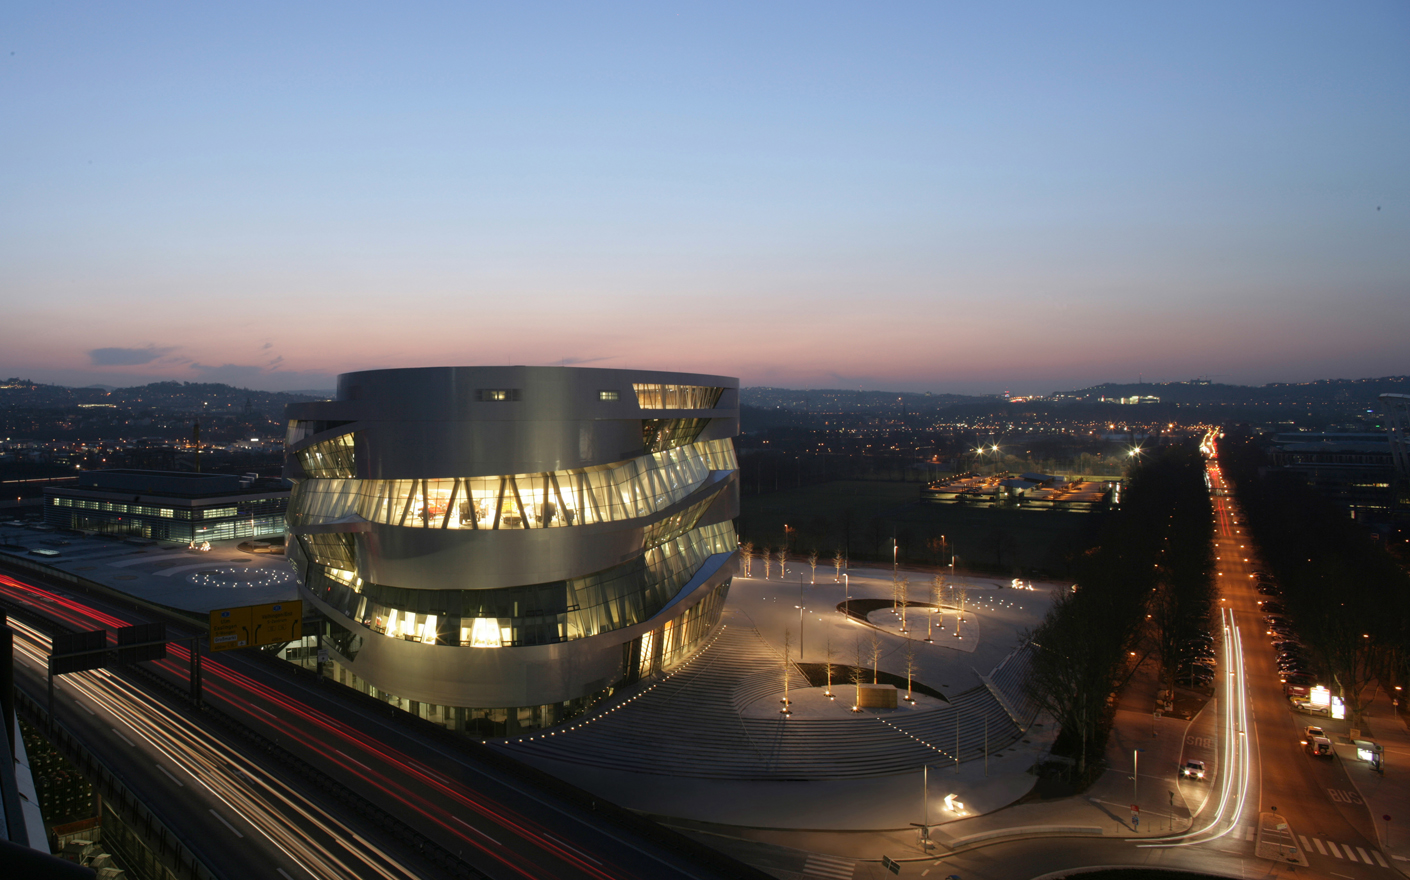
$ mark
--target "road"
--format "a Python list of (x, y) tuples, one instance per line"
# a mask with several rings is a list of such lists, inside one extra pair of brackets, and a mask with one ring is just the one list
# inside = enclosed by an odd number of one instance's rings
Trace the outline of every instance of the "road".
[[(1260, 567), (1215, 458), (1206, 466), (1212, 493), (1221, 646), (1215, 704), (1219, 715), (1219, 758), (1210, 798), (1187, 833), (1120, 840), (1046, 838), (996, 844), (937, 859), (905, 862), (900, 876), (959, 876), (967, 880), (1010, 880), (1103, 866), (1144, 866), (1242, 876), (1307, 876), (1341, 880), (1386, 880), (1400, 875), (1377, 846), (1372, 819), (1337, 758), (1314, 758), (1301, 745), (1300, 726), (1317, 721), (1311, 716), (1294, 716), (1283, 694), (1272, 645), (1262, 620), (1253, 572)], [(1283, 839), (1303, 857), (1301, 867), (1286, 861), (1295, 851), (1277, 845), (1277, 824), (1288, 825)], [(883, 877), (880, 866), (859, 866), (856, 877)], [(1264, 853), (1259, 853), (1260, 827), (1264, 827)]]
[[(398, 864), (411, 854), (382, 849), (366, 839), (371, 830), (336, 818), (304, 787), (273, 774), (201, 721), (103, 669), (57, 678), (55, 687), (56, 719), (89, 747), (202, 861), (231, 877), (371, 877), (401, 880), (419, 876)], [(19, 637), (16, 645), (19, 686), (43, 702), (49, 638), (23, 621), (9, 621)]]
[[(204, 700), (403, 820), (491, 877), (692, 878), (699, 880), (721, 876), (677, 853), (633, 835), (462, 754), (337, 698), (338, 687), (323, 687), (281, 675), (236, 651), (204, 659)], [(105, 628), (111, 630), (146, 619), (133, 611), (19, 575), (0, 575), (0, 594), (75, 629)], [(185, 687), (190, 653), (174, 644), (167, 660), (149, 664), (173, 682)], [(174, 704), (196, 744), (209, 747), (219, 737), (198, 723), (201, 713)], [(213, 758), (196, 768), (196, 776), (224, 778), (224, 785), (251, 788), (262, 783), (239, 779)], [(304, 863), (302, 874), (280, 864), (266, 876), (345, 877), (349, 872)], [(129, 701), (148, 690), (141, 681), (122, 674), (89, 672), (63, 677), (70, 680), (111, 678), (125, 681)], [(269, 802), (257, 821), (276, 824), (278, 816), (297, 811), (291, 804)], [(155, 766), (161, 760), (152, 752), (137, 769), (160, 786), (165, 777)], [(89, 724), (90, 733), (109, 741), (125, 727), (115, 723), (105, 730)], [(225, 818), (250, 841), (258, 835), (228, 813)], [(216, 840), (228, 830), (217, 826), (192, 839)], [(168, 623), (168, 636), (174, 638), (196, 634), (185, 630)], [(323, 804), (324, 822), (341, 812), (335, 804)], [(297, 854), (290, 846), (268, 862), (294, 859)], [(59, 717), (67, 723), (80, 710), (64, 706)], [(196, 792), (196, 785), (178, 785), (180, 774), (164, 785)], [(248, 771), (260, 762), (246, 758), (241, 766)], [(381, 876), (358, 870), (353, 876)], [(149, 720), (133, 718), (139, 727)]]
[[(1379, 852), (1372, 819), (1337, 758), (1313, 757), (1301, 744), (1301, 726), (1318, 723), (1313, 716), (1295, 715), (1290, 709), (1278, 675), (1274, 649), (1264, 627), (1254, 572), (1261, 568), (1232, 497), (1216, 494), (1214, 499), (1216, 522), (1215, 542), (1221, 602), (1241, 623), (1248, 684), (1249, 710), (1260, 766), (1256, 804), (1261, 812), (1276, 812), (1285, 818), (1309, 862), (1311, 873), (1347, 877), (1387, 877), (1385, 856)], [(1210, 484), (1217, 492), (1228, 489), (1216, 459), (1209, 463)]]

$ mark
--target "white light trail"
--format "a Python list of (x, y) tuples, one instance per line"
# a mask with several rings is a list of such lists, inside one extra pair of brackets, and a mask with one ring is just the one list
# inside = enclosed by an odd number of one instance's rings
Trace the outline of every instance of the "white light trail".
[[(276, 846), (290, 861), (316, 878), (379, 877), (385, 880), (412, 880), (417, 876), (375, 844), (350, 829), (308, 799), (216, 739), (211, 738), (164, 705), (110, 672), (101, 669), (60, 677), (54, 686), (68, 688), (129, 729), (179, 771), (184, 771), (214, 798)], [(42, 670), (46, 667), (50, 638), (22, 622), (11, 618), (9, 625), (24, 637), (14, 643), (18, 651), (34, 659)], [(336, 845), (330, 848), (309, 834), (310, 826), (328, 837)], [(182, 783), (160, 765), (156, 767), (179, 785)]]
[(1218, 841), (1240, 826), (1246, 806), (1253, 773), (1252, 752), (1248, 711), (1248, 695), (1241, 632), (1232, 609), (1221, 608), (1221, 618), (1224, 641), (1225, 683), (1224, 687), (1222, 764), (1219, 769), (1220, 785), (1219, 802), (1211, 820), (1203, 828), (1182, 833), (1146, 839), (1137, 845), (1142, 848), (1158, 848), (1200, 845)]

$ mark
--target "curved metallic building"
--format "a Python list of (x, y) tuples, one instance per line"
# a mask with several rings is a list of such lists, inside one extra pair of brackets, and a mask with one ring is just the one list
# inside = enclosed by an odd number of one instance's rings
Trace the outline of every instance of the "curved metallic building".
[(738, 476), (732, 438), (738, 434), (738, 380), (708, 375), (552, 367), (439, 367), (358, 372), (340, 375), (336, 400), (289, 405), (285, 475), (295, 482), (288, 515), (289, 556), (297, 569), (302, 595), (330, 620), (326, 674), (439, 723), (485, 735), (508, 735), (559, 723), (624, 685), (687, 660), (717, 626), (737, 557)]

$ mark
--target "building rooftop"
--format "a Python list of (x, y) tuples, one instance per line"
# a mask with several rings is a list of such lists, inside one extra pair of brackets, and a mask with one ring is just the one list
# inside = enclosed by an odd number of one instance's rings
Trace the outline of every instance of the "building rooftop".
[(112, 469), (83, 472), (75, 481), (61, 487), (66, 490), (92, 490), (186, 498), (226, 496), (248, 492), (264, 492), (284, 490), (290, 488), (281, 480), (260, 480), (233, 474), (210, 474), (130, 469)]

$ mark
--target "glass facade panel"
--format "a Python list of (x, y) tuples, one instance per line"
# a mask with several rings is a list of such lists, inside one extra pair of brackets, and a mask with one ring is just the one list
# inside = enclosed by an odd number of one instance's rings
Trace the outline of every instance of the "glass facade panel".
[(352, 423), (347, 420), (289, 420), (286, 432), (286, 447), (291, 447), (303, 441), (314, 434)]
[(348, 533), (296, 535), (308, 557), (319, 564), (342, 570), (356, 570), (356, 558), (354, 536)]
[(301, 468), (309, 477), (322, 478), (336, 477), (351, 478), (355, 476), (354, 445), (354, 434), (347, 433), (313, 445), (294, 453)]
[(314, 560), (305, 583), (310, 591), (336, 609), (377, 633), (410, 641), (478, 647), (506, 647), (557, 642), (592, 636), (641, 623), (656, 615), (714, 554), (734, 552), (738, 542), (731, 524), (724, 521), (666, 540), (627, 563), (579, 578), (518, 587), (491, 589), (427, 590), (366, 583), (353, 570)]
[(632, 383), (639, 405), (644, 409), (714, 409), (724, 391), (724, 387), (646, 383)]
[(648, 453), (689, 445), (693, 443), (710, 420), (706, 418), (688, 418), (686, 419), (647, 419), (642, 421), (643, 444)]
[[(140, 537), (169, 541), (213, 540), (258, 537), (281, 534), (285, 531), (284, 516), (288, 500), (284, 497), (258, 498), (237, 502), (236, 506), (212, 508), (175, 508), (152, 505), (50, 495), (46, 507), (46, 522), (55, 527), (110, 535)], [(193, 525), (193, 518), (201, 521)]]
[(483, 529), (546, 528), (628, 520), (650, 515), (677, 503), (701, 486), (714, 470), (737, 470), (732, 441), (723, 439), (658, 451), (626, 462), (590, 468), (503, 476), (412, 480), (362, 480), (334, 478), (302, 480), (295, 488), (290, 505), (290, 524), (295, 528), (359, 518), (372, 522), (418, 528)]

